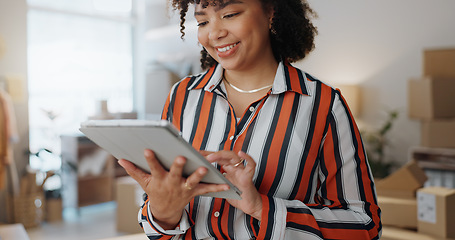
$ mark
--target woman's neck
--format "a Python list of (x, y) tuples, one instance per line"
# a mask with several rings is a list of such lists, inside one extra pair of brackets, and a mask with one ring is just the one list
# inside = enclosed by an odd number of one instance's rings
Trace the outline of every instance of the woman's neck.
[(269, 61), (266, 63), (256, 64), (255, 67), (238, 70), (232, 70), (226, 69), (224, 72), (224, 78), (232, 84), (239, 88), (246, 90), (256, 89), (257, 88), (273, 84), (274, 79), (276, 74), (276, 71), (278, 67), (278, 61), (277, 63), (274, 58), (273, 61)]

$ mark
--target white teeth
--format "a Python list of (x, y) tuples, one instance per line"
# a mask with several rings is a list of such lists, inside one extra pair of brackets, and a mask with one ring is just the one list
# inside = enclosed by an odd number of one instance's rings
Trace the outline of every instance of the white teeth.
[(225, 52), (231, 49), (237, 45), (237, 43), (230, 45), (223, 48), (218, 48), (216, 49), (220, 52)]

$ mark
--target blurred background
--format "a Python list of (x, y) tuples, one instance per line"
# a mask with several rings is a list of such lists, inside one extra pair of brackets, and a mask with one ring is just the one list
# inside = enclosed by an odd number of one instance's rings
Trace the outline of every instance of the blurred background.
[[(80, 123), (88, 119), (132, 118), (147, 119), (158, 119), (170, 86), (185, 76), (199, 72), (199, 53), (201, 49), (196, 36), (197, 28), (190, 9), (187, 19), (184, 40), (180, 39), (178, 13), (172, 11), (165, 0), (0, 0), (0, 86), (10, 99), (9, 103), (14, 112), (15, 131), (7, 138), (12, 152), (12, 163), (4, 164), (4, 186), (0, 192), (0, 222), (10, 222), (7, 212), (9, 195), (21, 194), (24, 176), (33, 178), (47, 195), (55, 192), (57, 201), (63, 197), (61, 208), (57, 205), (57, 223), (67, 215), (60, 216), (60, 209), (77, 208), (74, 220), (80, 217), (80, 208), (102, 203), (114, 202), (113, 209), (118, 209), (116, 194), (121, 186), (131, 184), (120, 181), (125, 175), (112, 159), (87, 141), (78, 130)], [(450, 0), (356, 1), (308, 0), (319, 16), (314, 22), (319, 32), (315, 42), (316, 48), (307, 58), (293, 64), (319, 79), (342, 90), (361, 130), (377, 179), (384, 178), (422, 154), (443, 155), (444, 164), (420, 165), (428, 178), (420, 184), (435, 185), (453, 188), (455, 184), (453, 154), (455, 129), (454, 99), (451, 95), (437, 102), (432, 95), (420, 100), (430, 104), (433, 112), (419, 114), (425, 106), (409, 100), (427, 94), (436, 83), (432, 82), (420, 92), (410, 93), (411, 78), (421, 81), (436, 81), (425, 65), (445, 65), (455, 70), (455, 32), (453, 27), (455, 2)], [(429, 136), (437, 131), (432, 124), (442, 116), (444, 120), (443, 135)], [(454, 91), (455, 76), (441, 76), (453, 80), (439, 91)], [(449, 106), (442, 115), (434, 114), (440, 104)], [(429, 62), (430, 57), (442, 49), (443, 56)], [(101, 237), (119, 236), (114, 226), (111, 233)], [(44, 226), (39, 222), (30, 224), (37, 230)], [(442, 143), (435, 145), (433, 138), (440, 139)], [(411, 110), (411, 104), (417, 104), (417, 110)], [(437, 92), (431, 94), (442, 95), (446, 93)], [(96, 186), (91, 190), (86, 186)]]

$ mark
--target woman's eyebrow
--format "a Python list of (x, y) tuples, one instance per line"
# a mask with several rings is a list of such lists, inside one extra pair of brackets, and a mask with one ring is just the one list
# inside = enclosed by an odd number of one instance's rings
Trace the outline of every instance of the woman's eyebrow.
[[(237, 4), (242, 4), (243, 2), (239, 0), (230, 0), (232, 1), (223, 2), (225, 3), (221, 4), (215, 8), (215, 10), (216, 12), (221, 10), (230, 5)], [(201, 10), (203, 11), (195, 11), (194, 14), (196, 16), (206, 15), (205, 11)]]

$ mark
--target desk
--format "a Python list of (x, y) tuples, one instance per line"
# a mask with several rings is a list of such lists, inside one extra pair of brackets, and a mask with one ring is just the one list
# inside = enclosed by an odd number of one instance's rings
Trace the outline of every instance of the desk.
[(19, 239), (24, 240), (30, 240), (30, 239), (24, 228), (25, 227), (21, 224), (10, 224), (6, 225), (0, 225), (0, 239), (3, 240), (15, 240)]

